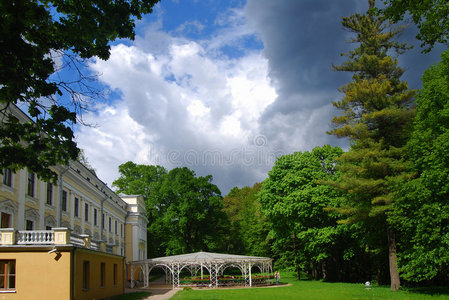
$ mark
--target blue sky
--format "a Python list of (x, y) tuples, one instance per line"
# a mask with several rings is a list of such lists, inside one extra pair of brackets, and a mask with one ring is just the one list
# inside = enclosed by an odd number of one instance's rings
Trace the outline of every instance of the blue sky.
[[(237, 1), (211, 0), (165, 0), (156, 6), (153, 13), (137, 23), (135, 41), (122, 40), (113, 42), (109, 61), (93, 60), (88, 64), (91, 71), (100, 74), (100, 83), (113, 92), (108, 98), (94, 104), (94, 110), (84, 114), (83, 119), (95, 127), (77, 127), (77, 141), (96, 170), (99, 177), (110, 185), (118, 176), (118, 165), (130, 160), (142, 164), (159, 164), (169, 169), (186, 165), (201, 176), (211, 174), (224, 195), (234, 186), (243, 187), (264, 180), (278, 155), (307, 150), (326, 144), (347, 147), (347, 142), (328, 135), (331, 117), (336, 113), (331, 103), (342, 96), (336, 89), (350, 80), (350, 74), (331, 71), (331, 66), (342, 62), (341, 52), (348, 51), (352, 46), (345, 42), (351, 35), (341, 27), (341, 17), (366, 10), (366, 1), (354, 0), (289, 0), (259, 0)], [(421, 54), (418, 46), (398, 59), (408, 69), (404, 76), (413, 88), (419, 87), (421, 74), (430, 64), (439, 60), (440, 48), (427, 55)], [(414, 37), (415, 31), (412, 26), (404, 34), (402, 39), (418, 45)]]

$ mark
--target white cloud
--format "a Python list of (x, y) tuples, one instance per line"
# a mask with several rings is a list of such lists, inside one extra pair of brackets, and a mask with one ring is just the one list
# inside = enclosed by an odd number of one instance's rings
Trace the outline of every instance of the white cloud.
[[(260, 52), (250, 52), (239, 58), (229, 59), (208, 50), (235, 40), (228, 35), (220, 43), (218, 35), (209, 40), (196, 41), (173, 37), (150, 26), (149, 31), (156, 31), (158, 49), (148, 46), (150, 42), (140, 36), (133, 45), (118, 44), (112, 47), (110, 59), (106, 61), (96, 60), (89, 66), (96, 72), (100, 73), (102, 82), (121, 95), (115, 102), (98, 107), (96, 114), (90, 113), (83, 117), (100, 125), (96, 128), (84, 127), (78, 133), (78, 142), (98, 172), (99, 177), (109, 184), (118, 177), (117, 166), (129, 160), (139, 163), (160, 164), (168, 168), (186, 165), (195, 170), (198, 175), (214, 174), (216, 184), (226, 192), (231, 186), (252, 184), (272, 166), (263, 163), (245, 168), (244, 156), (254, 150), (253, 136), (258, 134), (260, 116), (277, 96), (268, 76), (268, 63)], [(241, 180), (229, 174), (239, 173)], [(210, 161), (211, 153), (215, 154), (214, 161)]]

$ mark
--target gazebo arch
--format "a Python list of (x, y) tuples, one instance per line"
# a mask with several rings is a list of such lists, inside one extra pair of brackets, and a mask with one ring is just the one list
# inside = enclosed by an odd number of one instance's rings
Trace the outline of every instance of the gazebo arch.
[(186, 269), (196, 276), (197, 272), (201, 270), (201, 277), (203, 277), (203, 268), (208, 270), (212, 287), (218, 287), (219, 283), (219, 275), (223, 273), (226, 268), (232, 267), (237, 268), (242, 272), (242, 276), (245, 280), (245, 285), (252, 286), (252, 282), (251, 271), (252, 267), (258, 267), (262, 274), (267, 276), (272, 273), (272, 259), (267, 257), (246, 256), (204, 252), (194, 253), (179, 255), (155, 258), (145, 260), (135, 261), (129, 263), (131, 278), (131, 287), (133, 287), (134, 278), (133, 277), (134, 271), (139, 267), (143, 273), (144, 287), (149, 287), (149, 274), (154, 267), (161, 267), (165, 271), (167, 283), (171, 283), (173, 288), (180, 286), (180, 274), (183, 269)]

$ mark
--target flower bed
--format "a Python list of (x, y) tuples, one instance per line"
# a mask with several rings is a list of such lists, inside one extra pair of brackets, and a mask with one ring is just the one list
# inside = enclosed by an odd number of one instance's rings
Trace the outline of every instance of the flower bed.
[[(203, 286), (209, 286), (211, 283), (210, 277), (211, 276), (207, 275), (202, 278), (197, 276), (198, 277), (186, 277), (180, 278), (179, 285)], [(218, 281), (219, 285), (229, 286), (230, 285), (244, 285), (246, 280), (242, 276), (228, 275), (223, 275), (218, 277)], [(253, 275), (251, 278), (253, 284), (258, 285), (267, 284), (267, 281), (274, 279), (274, 275)]]

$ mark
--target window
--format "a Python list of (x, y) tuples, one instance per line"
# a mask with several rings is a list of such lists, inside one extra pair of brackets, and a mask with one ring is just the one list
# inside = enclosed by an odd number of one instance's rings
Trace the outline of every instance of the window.
[(121, 237), (123, 237), (123, 224), (120, 224)]
[(104, 287), (105, 285), (105, 274), (106, 276), (105, 270), (106, 272), (105, 267), (105, 263), (101, 263), (100, 270), (100, 287)]
[(33, 227), (34, 223), (33, 225), (34, 222), (30, 220), (26, 220), (26, 230), (33, 230)]
[(28, 174), (28, 179), (27, 194), (32, 197), (34, 197), (34, 192), (35, 174), (30, 172)]
[(86, 202), (85, 204), (85, 221), (88, 222), (89, 218), (89, 206)]
[(116, 286), (117, 284), (117, 264), (113, 264), (113, 285)]
[(94, 208), (94, 225), (97, 226), (97, 210), (98, 209)]
[(15, 288), (15, 260), (0, 260), (0, 290), (16, 289)]
[(110, 216), (109, 219), (109, 232), (112, 232), (112, 220)]
[(89, 289), (90, 265), (89, 261), (83, 261), (83, 289), (87, 290), (88, 289)]
[(12, 171), (9, 169), (4, 169), (3, 172), (3, 182), (2, 180), (3, 184), (4, 184), (11, 187), (12, 185)]
[(116, 219), (115, 221), (115, 232), (116, 236), (118, 232), (118, 224)]
[(10, 225), (11, 215), (3, 212), (1, 212), (1, 228), (8, 228), (12, 227)]
[(48, 205), (52, 205), (53, 201), (52, 202), (53, 194), (53, 185), (51, 183), (47, 183), (47, 203)]
[(79, 216), (79, 199), (77, 198), (75, 198), (74, 209), (74, 216), (77, 217)]
[(67, 210), (67, 192), (65, 191), (63, 191), (62, 196), (62, 210), (66, 212)]

